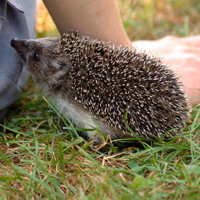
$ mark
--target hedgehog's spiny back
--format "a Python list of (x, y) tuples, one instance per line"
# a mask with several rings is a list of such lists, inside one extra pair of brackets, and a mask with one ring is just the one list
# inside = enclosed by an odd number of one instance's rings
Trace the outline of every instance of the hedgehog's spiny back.
[[(179, 83), (171, 70), (164, 66), (159, 59), (140, 53), (128, 47), (119, 47), (97, 40), (93, 40), (87, 37), (79, 37), (77, 33), (71, 33), (63, 36), (61, 43), (61, 49), (69, 55), (71, 63), (71, 73), (73, 80), (73, 89), (75, 92), (75, 99), (91, 112), (103, 120), (105, 120), (113, 127), (121, 129), (124, 133), (128, 132), (124, 124), (124, 115), (128, 109), (127, 121), (129, 125), (139, 136), (149, 138), (154, 136), (161, 137), (167, 131), (173, 128), (183, 128), (188, 112), (187, 101)], [(176, 132), (166, 135), (169, 137)]]

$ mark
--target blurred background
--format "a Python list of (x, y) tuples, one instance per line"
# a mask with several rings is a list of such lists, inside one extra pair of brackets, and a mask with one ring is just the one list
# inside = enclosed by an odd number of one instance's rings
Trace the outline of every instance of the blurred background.
[[(200, 0), (117, 0), (119, 7), (123, 24), (127, 33), (129, 37), (132, 41), (144, 39), (157, 39), (164, 36), (169, 35), (179, 36), (196, 35), (200, 33)], [(38, 0), (37, 27), (37, 33), (38, 37), (45, 37), (58, 36), (59, 34), (57, 30), (55, 25), (52, 20), (42, 1)]]

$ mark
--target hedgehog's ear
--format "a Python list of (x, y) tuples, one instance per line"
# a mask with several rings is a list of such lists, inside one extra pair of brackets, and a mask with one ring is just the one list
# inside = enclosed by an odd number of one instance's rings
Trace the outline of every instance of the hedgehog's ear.
[(65, 57), (60, 57), (62, 58), (57, 59), (54, 61), (54, 65), (55, 71), (54, 76), (58, 77), (63, 75), (67, 73), (70, 67), (69, 59)]
[(70, 64), (68, 59), (66, 58), (64, 58), (57, 61), (58, 62), (59, 70), (63, 71), (63, 73), (67, 72), (69, 68), (69, 66)]

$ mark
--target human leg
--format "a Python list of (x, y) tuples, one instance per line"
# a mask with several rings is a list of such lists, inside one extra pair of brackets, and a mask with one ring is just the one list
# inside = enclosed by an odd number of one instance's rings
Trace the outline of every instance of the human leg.
[(110, 41), (117, 45), (127, 45), (131, 46), (131, 42), (127, 36), (122, 24), (116, 0), (56, 0), (43, 0), (60, 32), (62, 34), (65, 32), (70, 32), (72, 28), (74, 31), (78, 30), (80, 35), (87, 35), (94, 38), (101, 39), (106, 41)]

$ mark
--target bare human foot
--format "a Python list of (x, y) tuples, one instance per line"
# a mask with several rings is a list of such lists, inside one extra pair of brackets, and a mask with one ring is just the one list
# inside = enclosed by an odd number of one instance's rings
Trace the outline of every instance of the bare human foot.
[(162, 58), (164, 62), (170, 66), (176, 73), (180, 79), (183, 84), (183, 88), (187, 95), (191, 105), (195, 105), (200, 102), (200, 35), (196, 36), (191, 36), (183, 38), (179, 38), (171, 36), (167, 36), (158, 40), (152, 41), (137, 41), (132, 43), (134, 47), (151, 53)]

